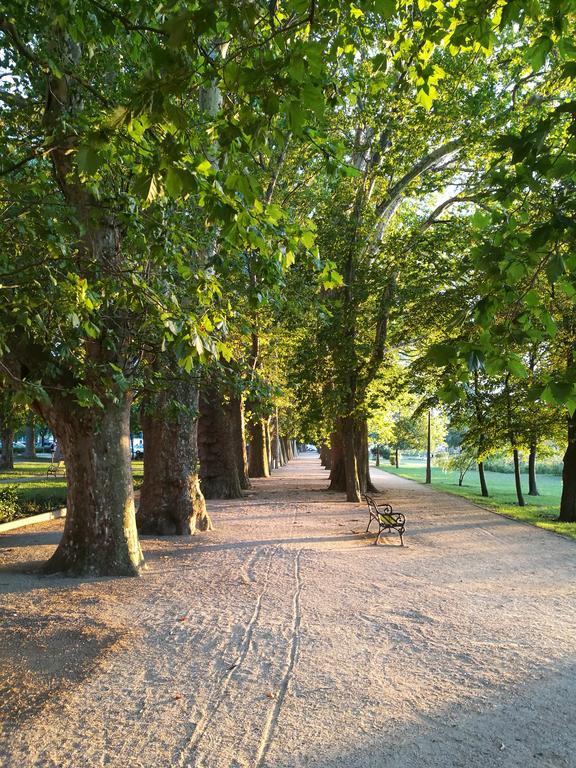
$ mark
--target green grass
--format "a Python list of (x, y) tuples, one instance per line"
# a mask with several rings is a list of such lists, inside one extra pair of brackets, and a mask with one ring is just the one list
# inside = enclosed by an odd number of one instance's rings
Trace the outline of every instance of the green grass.
[[(8, 485), (16, 485), (19, 501), (19, 516), (26, 517), (38, 514), (65, 506), (66, 502), (67, 488), (66, 477), (61, 474), (57, 477), (46, 477), (46, 471), (51, 460), (41, 459), (29, 461), (15, 461), (15, 470), (0, 470), (0, 480), (12, 481)], [(136, 488), (140, 485), (143, 475), (143, 461), (132, 461), (133, 474)], [(19, 483), (17, 477), (33, 477), (35, 480)], [(0, 507), (0, 522), (3, 522), (3, 512)], [(1, 488), (4, 483), (0, 483)]]
[[(20, 460), (15, 456), (15, 464), (13, 470), (0, 470), (0, 479), (8, 479), (14, 477), (46, 477), (47, 470), (50, 465), (50, 458), (38, 458), (34, 460)], [(143, 475), (143, 460), (132, 462), (133, 475), (135, 479), (141, 479)]]
[[(562, 523), (557, 520), (562, 486), (560, 477), (551, 475), (540, 475), (537, 480), (540, 497), (527, 496), (527, 477), (523, 476), (523, 483), (526, 506), (521, 508), (517, 504), (513, 474), (486, 471), (486, 477), (490, 498), (482, 498), (480, 491), (477, 471), (471, 471), (466, 474), (462, 488), (458, 486), (458, 473), (454, 471), (444, 472), (438, 468), (432, 468), (432, 485), (439, 490), (460, 496), (500, 514), (564, 535), (576, 540), (576, 523)], [(423, 483), (425, 479), (425, 463), (421, 460), (406, 458), (405, 465), (397, 468), (381, 463), (380, 470)]]

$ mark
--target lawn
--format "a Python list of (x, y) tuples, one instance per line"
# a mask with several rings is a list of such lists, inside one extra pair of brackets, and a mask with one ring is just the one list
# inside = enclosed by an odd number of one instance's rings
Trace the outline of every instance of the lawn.
[[(458, 486), (458, 473), (454, 471), (445, 472), (439, 468), (432, 468), (432, 485), (439, 490), (464, 497), (469, 500), (500, 514), (564, 535), (576, 540), (576, 523), (562, 523), (557, 521), (562, 482), (560, 477), (552, 475), (540, 475), (537, 480), (540, 497), (527, 496), (527, 477), (523, 475), (523, 483), (526, 506), (521, 508), (517, 505), (513, 474), (486, 471), (486, 479), (490, 497), (485, 499), (481, 496), (477, 471), (471, 471), (466, 474), (462, 488)], [(421, 460), (406, 458), (398, 469), (386, 464), (381, 464), (380, 470), (423, 483), (425, 479), (425, 463)]]
[[(16, 485), (18, 490), (20, 516), (26, 517), (64, 506), (66, 503), (67, 485), (65, 476), (61, 474), (57, 477), (46, 477), (46, 473), (50, 460), (39, 458), (35, 460), (15, 461), (15, 470), (0, 470), (0, 482), (0, 490), (3, 485)], [(143, 475), (143, 461), (132, 461), (133, 475), (136, 487), (140, 486)], [(18, 477), (34, 477), (34, 481), (18, 482)], [(0, 503), (0, 522), (5, 521), (2, 508)]]

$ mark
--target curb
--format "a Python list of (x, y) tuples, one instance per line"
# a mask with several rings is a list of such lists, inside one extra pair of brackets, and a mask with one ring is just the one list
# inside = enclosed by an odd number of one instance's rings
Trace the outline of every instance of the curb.
[(38, 523), (50, 521), (56, 519), (64, 518), (66, 515), (66, 508), (64, 507), (53, 511), (37, 515), (18, 519), (6, 523), (0, 524), (0, 533), (1, 533), (24, 527)]

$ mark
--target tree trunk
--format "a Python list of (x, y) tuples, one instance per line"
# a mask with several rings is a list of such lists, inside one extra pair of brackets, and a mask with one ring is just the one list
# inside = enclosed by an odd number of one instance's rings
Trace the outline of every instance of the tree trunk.
[(2, 451), (0, 463), (0, 469), (14, 469), (14, 453), (13, 448), (14, 430), (10, 428), (6, 428), (1, 431), (2, 443)]
[(399, 465), (400, 455), (399, 450), (397, 447), (395, 450), (395, 465), (398, 469)]
[(266, 437), (266, 426), (263, 418), (249, 423), (250, 446), (249, 475), (251, 478), (258, 477), (270, 477), (268, 461), (268, 449)]
[(380, 455), (379, 446), (377, 445), (375, 449), (375, 463), (376, 467), (379, 467), (380, 465)]
[[(425, 484), (431, 484), (432, 480), (431, 471), (431, 412), (429, 409), (428, 413), (427, 424), (427, 444), (426, 465), (426, 469)], [(460, 478), (459, 485), (462, 486), (462, 478)]]
[(212, 528), (200, 487), (198, 473), (197, 417), (199, 392), (197, 383), (191, 379), (172, 383), (157, 396), (144, 403), (141, 413), (141, 423), (144, 440), (144, 477), (137, 516), (138, 529), (142, 534), (159, 535), (192, 535), (196, 529), (207, 530)]
[(576, 522), (576, 412), (568, 418), (568, 443), (563, 460), (563, 481), (559, 520), (563, 522), (568, 522), (572, 523)]
[(231, 499), (242, 497), (242, 490), (237, 467), (237, 456), (234, 447), (232, 424), (218, 388), (215, 384), (208, 382), (201, 387), (200, 406), (200, 415), (198, 425), (198, 444), (200, 464), (201, 489), (206, 499)]
[(346, 491), (346, 481), (344, 457), (344, 449), (342, 431), (336, 430), (330, 434), (331, 448), (332, 464), (330, 472), (330, 481), (329, 490), (338, 491)]
[(129, 443), (130, 398), (119, 396), (117, 403), (104, 402), (104, 408), (83, 408), (74, 405), (68, 400), (49, 406), (37, 403), (37, 408), (57, 438), (63, 452), (67, 470), (67, 511), (63, 535), (56, 551), (45, 566), (46, 573), (63, 572), (71, 575), (124, 576), (138, 575), (143, 559), (137, 536)]
[(478, 471), (480, 483), (481, 491), (481, 495), (484, 497), (489, 497), (489, 494), (485, 477), (484, 462), (480, 461), (477, 466), (478, 466)]
[(34, 459), (36, 457), (35, 434), (33, 421), (30, 421), (26, 426), (25, 436), (26, 448), (24, 455), (24, 458), (30, 459)]
[(360, 502), (360, 488), (359, 471), (357, 459), (357, 450), (354, 417), (348, 416), (342, 419), (342, 428), (344, 455), (344, 459), (346, 486), (346, 499), (350, 502)]
[(266, 451), (268, 459), (268, 465), (269, 471), (270, 473), (273, 467), (272, 444), (269, 419), (264, 419), (264, 433), (266, 444)]
[(522, 491), (521, 482), (520, 468), (519, 457), (518, 449), (514, 448), (513, 451), (514, 467), (514, 471), (516, 491), (518, 501), (518, 505), (522, 507), (525, 506), (525, 502)]
[(371, 481), (370, 472), (368, 442), (368, 427), (366, 419), (361, 418), (353, 420), (354, 436), (354, 443), (360, 493), (375, 493), (377, 490)]
[(529, 488), (528, 495), (535, 496), (539, 496), (538, 487), (537, 489), (536, 472), (535, 466), (536, 464), (536, 457), (537, 447), (535, 443), (530, 446), (528, 466)]
[(246, 448), (245, 429), (245, 414), (244, 403), (242, 395), (231, 397), (228, 407), (232, 432), (232, 439), (236, 462), (238, 476), (241, 489), (246, 490), (251, 487), (248, 474), (248, 461)]
[(279, 434), (278, 438), (278, 442), (280, 461), (280, 466), (285, 466), (287, 462), (287, 458), (286, 456), (284, 444), (281, 436)]

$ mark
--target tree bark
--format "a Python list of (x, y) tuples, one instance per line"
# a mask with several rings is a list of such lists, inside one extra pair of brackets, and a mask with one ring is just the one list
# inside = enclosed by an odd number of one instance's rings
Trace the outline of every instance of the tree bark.
[(149, 398), (142, 408), (141, 420), (144, 442), (144, 477), (137, 516), (138, 529), (142, 534), (159, 535), (191, 535), (197, 530), (210, 530), (212, 526), (200, 487), (198, 472), (197, 426), (198, 422), (198, 384), (191, 379), (173, 382), (157, 396)]
[(563, 481), (559, 520), (563, 522), (568, 522), (572, 523), (576, 522), (576, 412), (572, 416), (568, 417), (568, 444), (563, 459)]
[(268, 469), (270, 474), (273, 467), (272, 445), (269, 419), (264, 419), (264, 434), (266, 445), (266, 452), (268, 459)]
[(243, 395), (236, 395), (230, 398), (229, 409), (230, 421), (232, 433), (232, 439), (239, 481), (241, 489), (246, 490), (251, 487), (248, 474), (248, 460), (246, 448), (245, 419), (245, 412)]
[(342, 431), (344, 455), (344, 461), (346, 485), (346, 499), (350, 502), (360, 502), (360, 483), (356, 448), (357, 450), (354, 417), (348, 416), (341, 419), (342, 427)]
[(26, 450), (25, 449), (24, 457), (28, 459), (34, 459), (36, 455), (35, 434), (33, 421), (30, 421), (26, 426), (25, 434)]
[(14, 453), (13, 448), (14, 430), (10, 428), (4, 428), (1, 433), (2, 441), (2, 452), (0, 462), (0, 469), (14, 469)]
[(266, 426), (263, 418), (249, 423), (250, 448), (249, 471), (249, 477), (253, 478), (258, 477), (270, 477), (270, 472), (268, 462), (268, 449), (266, 437)]
[(46, 573), (63, 572), (71, 575), (124, 576), (136, 576), (144, 562), (137, 535), (129, 444), (130, 397), (120, 395), (117, 402), (104, 401), (104, 408), (80, 408), (68, 399), (50, 406), (37, 403), (37, 408), (57, 438), (62, 449), (66, 465), (68, 482), (67, 511), (63, 535), (57, 549), (45, 566)]
[(332, 464), (330, 472), (330, 481), (329, 490), (338, 491), (346, 491), (346, 481), (344, 457), (344, 453), (343, 436), (341, 431), (338, 429), (332, 432), (330, 436), (331, 448)]
[(515, 482), (518, 505), (522, 507), (525, 506), (525, 502), (522, 491), (520, 469), (519, 456), (518, 449), (514, 448), (513, 451), (514, 466), (514, 470)]
[(480, 483), (482, 497), (489, 497), (488, 487), (486, 482), (485, 475), (484, 462), (480, 461), (477, 466), (478, 466), (478, 471)]
[(233, 431), (229, 413), (223, 404), (220, 392), (216, 384), (208, 382), (201, 387), (200, 406), (200, 416), (198, 426), (198, 443), (200, 464), (201, 489), (206, 499), (220, 498), (225, 499), (242, 498), (242, 490), (237, 465), (237, 456), (234, 447)]
[(368, 441), (368, 429), (367, 420), (363, 418), (353, 419), (354, 439), (354, 444), (360, 493), (375, 493), (377, 490), (371, 481), (370, 472)]
[(535, 496), (540, 496), (537, 486), (536, 473), (536, 459), (537, 447), (535, 443), (530, 446), (528, 465), (529, 488), (528, 495)]
[(379, 467), (380, 465), (380, 455), (379, 446), (377, 445), (375, 449), (375, 463), (376, 467)]
[(399, 467), (400, 453), (398, 447), (395, 450), (395, 465), (397, 469)]

